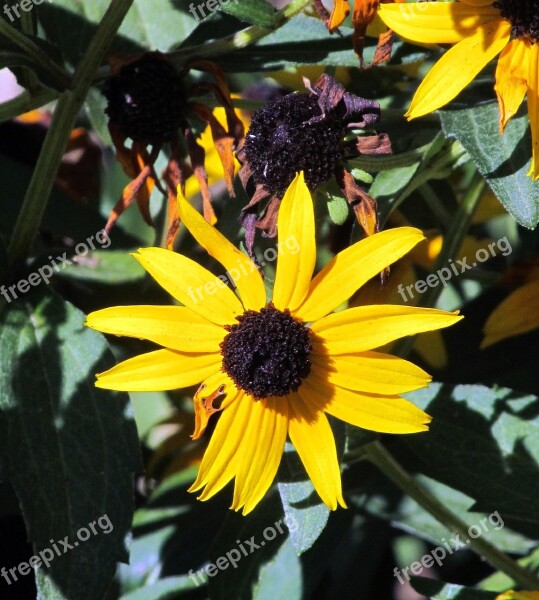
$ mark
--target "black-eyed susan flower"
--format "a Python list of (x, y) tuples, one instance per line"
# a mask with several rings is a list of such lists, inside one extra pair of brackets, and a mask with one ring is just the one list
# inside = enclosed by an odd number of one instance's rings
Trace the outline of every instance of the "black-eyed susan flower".
[[(461, 317), (456, 313), (391, 305), (358, 307), (333, 313), (362, 285), (390, 263), (400, 258), (422, 239), (421, 231), (407, 227), (385, 231), (367, 238), (339, 253), (312, 279), (316, 258), (313, 204), (302, 173), (295, 178), (284, 196), (278, 220), (280, 246), (272, 298), (268, 298), (263, 280), (254, 263), (211, 226), (180, 196), (179, 209), (182, 222), (209, 254), (218, 260), (234, 279), (237, 295), (220, 279), (186, 256), (159, 248), (140, 249), (135, 256), (146, 269), (182, 306), (136, 306), (108, 308), (88, 315), (87, 325), (103, 332), (148, 339), (165, 348), (126, 360), (98, 376), (97, 386), (117, 390), (138, 391), (175, 389), (201, 384), (195, 396), (195, 438), (201, 437), (213, 412), (221, 413), (191, 490), (206, 501), (235, 478), (232, 508), (247, 513), (256, 506), (274, 480), (287, 436), (294, 445), (320, 497), (331, 510), (344, 505), (335, 441), (325, 412), (363, 429), (394, 433), (413, 433), (427, 430), (430, 417), (399, 394), (428, 385), (429, 375), (408, 361), (372, 350), (394, 339), (455, 324)], [(283, 242), (294, 238), (294, 252)]]
[(436, 63), (423, 80), (415, 94), (406, 115), (410, 119), (422, 116), (443, 106), (456, 97), (479, 73), (494, 58), (499, 55), (495, 76), (495, 90), (498, 98), (501, 134), (510, 119), (517, 111), (526, 95), (532, 136), (532, 165), (528, 174), (539, 179), (539, 43), (539, 2), (535, 0), (458, 0), (454, 2), (415, 2), (399, 5), (386, 4), (379, 7), (379, 15), (391, 29), (407, 40), (430, 44), (455, 44)]
[[(110, 57), (112, 76), (106, 81), (103, 92), (108, 101), (106, 112), (109, 118), (109, 130), (122, 168), (131, 179), (111, 212), (105, 230), (109, 231), (122, 213), (136, 200), (144, 220), (152, 226), (149, 205), (150, 194), (155, 186), (167, 195), (169, 204), (169, 226), (166, 245), (171, 248), (178, 225), (176, 189), (179, 184), (184, 189), (186, 179), (194, 173), (202, 195), (204, 215), (210, 224), (216, 221), (212, 206), (205, 161), (206, 148), (198, 142), (190, 124), (193, 117), (207, 124), (211, 132), (211, 137), (222, 166), (229, 193), (233, 197), (234, 151), (244, 134), (243, 123), (234, 110), (225, 78), (217, 65), (209, 61), (194, 61), (179, 73), (164, 55), (157, 51), (140, 55), (125, 57)], [(208, 92), (212, 93), (222, 106), (226, 116), (226, 126), (217, 118), (212, 110), (202, 103), (191, 98)], [(164, 145), (170, 145), (170, 159), (163, 175), (164, 187), (154, 170), (154, 165)], [(214, 82), (203, 82), (187, 87), (184, 80), (190, 69), (208, 72), (213, 76)], [(189, 164), (184, 155), (184, 145), (187, 150)], [(132, 140), (131, 146), (126, 145), (127, 138)]]
[[(304, 171), (306, 185), (312, 191), (334, 177), (356, 215), (358, 222), (368, 236), (378, 231), (376, 203), (355, 181), (345, 166), (345, 160), (363, 154), (391, 153), (389, 138), (384, 134), (360, 135), (350, 140), (344, 139), (351, 128), (365, 129), (374, 127), (380, 117), (380, 108), (377, 102), (359, 97), (349, 92), (329, 75), (323, 73), (313, 86), (305, 79), (305, 83), (309, 93), (292, 93), (269, 102), (254, 113), (244, 143), (236, 154), (242, 165), (239, 175), (251, 199), (242, 212), (242, 221), (245, 228), (247, 250), (251, 256), (255, 229), (259, 229), (272, 238), (276, 232), (277, 215), (283, 194), (298, 172)], [(259, 207), (262, 200), (269, 200), (259, 216)]]

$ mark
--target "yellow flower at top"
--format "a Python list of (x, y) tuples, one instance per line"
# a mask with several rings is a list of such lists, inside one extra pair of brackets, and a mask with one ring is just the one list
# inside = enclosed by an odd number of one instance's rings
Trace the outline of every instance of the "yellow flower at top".
[[(334, 313), (361, 285), (405, 254), (424, 238), (419, 230), (407, 226), (374, 234), (339, 253), (312, 279), (316, 258), (313, 201), (301, 173), (293, 180), (283, 198), (278, 217), (278, 255), (272, 299), (267, 297), (264, 281), (254, 263), (205, 220), (183, 197), (178, 198), (181, 221), (205, 250), (221, 263), (228, 274), (217, 277), (186, 256), (161, 248), (140, 249), (135, 256), (156, 281), (183, 306), (129, 306), (104, 309), (88, 315), (87, 325), (102, 332), (151, 340), (164, 348), (126, 360), (98, 376), (97, 387), (127, 391), (153, 391), (175, 389), (201, 384), (195, 395), (195, 439), (202, 435), (213, 412), (222, 412), (190, 491), (201, 491), (200, 500), (207, 500), (235, 478), (232, 508), (248, 514), (262, 498), (275, 478), (287, 436), (294, 445), (319, 496), (330, 509), (345, 506), (335, 441), (325, 412), (358, 427), (387, 433), (413, 433), (427, 430), (430, 416), (399, 395), (426, 386), (431, 377), (409, 361), (372, 350), (403, 336), (446, 327), (462, 319), (454, 312), (391, 305), (361, 306)], [(232, 278), (237, 294), (224, 283)]]
[(457, 96), (479, 73), (494, 58), (499, 55), (495, 77), (495, 86), (500, 112), (500, 129), (502, 134), (507, 123), (515, 114), (526, 95), (532, 136), (532, 165), (528, 174), (535, 179), (539, 179), (539, 43), (539, 0), (458, 0), (454, 2), (415, 2), (404, 4), (384, 4), (379, 7), (379, 15), (389, 28), (409, 41), (430, 44), (455, 44), (436, 63), (425, 77), (415, 94), (406, 116), (410, 119), (422, 116), (443, 106)]

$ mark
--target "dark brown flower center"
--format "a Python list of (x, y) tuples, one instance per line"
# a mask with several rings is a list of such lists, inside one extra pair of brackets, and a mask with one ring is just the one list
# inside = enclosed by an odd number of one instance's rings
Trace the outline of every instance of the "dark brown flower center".
[(124, 66), (119, 72), (108, 80), (103, 91), (108, 103), (106, 110), (111, 122), (119, 128), (125, 136), (137, 142), (148, 144), (158, 144), (172, 140), (183, 120), (186, 103), (183, 82), (173, 66), (164, 59), (154, 53), (147, 53), (137, 60)]
[(250, 127), (246, 137), (244, 151), (256, 184), (263, 184), (268, 191), (281, 197), (298, 172), (304, 170), (306, 185), (312, 190), (322, 183), (333, 177), (336, 164), (342, 159), (344, 152), (343, 140), (345, 132), (345, 123), (332, 115), (321, 116), (321, 111), (317, 98), (304, 94), (290, 94), (268, 103), (253, 114)]
[(501, 11), (501, 16), (511, 22), (511, 33), (514, 38), (527, 38), (534, 43), (539, 41), (539, 0), (498, 0), (493, 2), (493, 6)]
[(271, 396), (285, 396), (299, 388), (303, 379), (309, 375), (311, 367), (310, 357), (311, 347), (311, 334), (309, 329), (300, 321), (292, 317), (288, 310), (280, 311), (271, 304), (257, 312), (249, 310), (237, 318), (238, 323), (228, 327), (228, 333), (221, 344), (222, 360), (223, 369), (239, 388), (250, 394), (256, 399), (262, 399)]

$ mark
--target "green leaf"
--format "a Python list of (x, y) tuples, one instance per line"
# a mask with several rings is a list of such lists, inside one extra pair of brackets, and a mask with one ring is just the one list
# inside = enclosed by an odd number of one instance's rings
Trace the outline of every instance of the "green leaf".
[(349, 42), (352, 29), (345, 27), (340, 28), (341, 36), (329, 36), (326, 28), (320, 19), (299, 14), (272, 33), (264, 38), (257, 44), (220, 56), (219, 63), (224, 69), (232, 72), (275, 71), (299, 65), (309, 65), (314, 63), (318, 65), (345, 66), (358, 66), (358, 60)]
[[(34, 553), (44, 552), (50, 559), (50, 569), (37, 569), (38, 596), (45, 598), (102, 598), (116, 570), (116, 563), (127, 559), (125, 540), (131, 526), (133, 511), (133, 472), (139, 468), (139, 450), (137, 436), (126, 395), (94, 388), (94, 374), (111, 366), (114, 360), (102, 335), (84, 327), (84, 314), (68, 303), (40, 287), (39, 293), (28, 294), (23, 301), (14, 302), (3, 309), (0, 326), (0, 462), (19, 499)], [(70, 549), (58, 542), (65, 539), (72, 545)], [(54, 542), (60, 551), (55, 553)]]
[(290, 533), (291, 540), (298, 553), (302, 553), (311, 548), (324, 529), (328, 521), (330, 511), (321, 500), (316, 492), (312, 483), (306, 476), (304, 468), (296, 452), (291, 444), (287, 443), (284, 452), (280, 472), (287, 471), (286, 475), (280, 475), (278, 486), (286, 518), (297, 525)]
[(69, 259), (74, 263), (59, 272), (59, 276), (83, 281), (119, 285), (126, 283), (130, 283), (144, 278), (146, 272), (134, 258), (129, 253), (122, 250), (95, 250), (83, 256), (76, 256)]
[[(263, 27), (274, 27), (276, 23), (275, 18), (275, 8), (266, 0), (214, 0), (222, 11), (251, 24)], [(207, 5), (208, 2), (202, 2)]]
[(434, 600), (495, 600), (497, 593), (477, 590), (454, 584), (447, 584), (441, 581), (419, 577), (412, 576), (411, 581), (413, 588), (420, 593), (425, 595)]
[(163, 600), (177, 598), (179, 592), (195, 589), (196, 585), (189, 576), (179, 576), (175, 577), (168, 577), (163, 579), (152, 585), (145, 586), (139, 589), (121, 596), (120, 600)]
[(281, 546), (274, 558), (266, 563), (261, 569), (258, 582), (255, 587), (253, 595), (253, 600), (273, 600), (276, 598), (285, 598), (288, 600), (301, 600), (302, 596), (302, 575), (301, 564), (293, 545), (290, 539), (287, 539)]
[(331, 196), (327, 203), (328, 211), (332, 222), (338, 225), (342, 225), (347, 219), (350, 214), (350, 210), (348, 202), (343, 198), (339, 196)]
[(507, 125), (504, 135), (500, 135), (498, 106), (495, 102), (482, 105), (452, 110), (441, 110), (441, 121), (445, 133), (458, 139), (470, 155), (480, 173), (484, 176), (492, 189), (505, 208), (522, 226), (532, 229), (539, 223), (539, 184), (527, 176), (531, 162), (531, 139), (529, 131), (529, 120), (527, 114), (515, 117)]
[[(423, 435), (407, 436), (401, 440), (415, 455), (415, 468), (424, 474), (468, 495), (474, 502), (469, 510), (488, 514), (498, 510), (506, 525), (532, 539), (539, 537), (539, 505), (537, 501), (537, 490), (539, 454), (539, 416), (537, 412), (538, 400), (535, 396), (520, 394), (506, 388), (493, 389), (478, 385), (459, 385), (455, 386), (432, 384), (428, 389), (406, 394), (407, 398), (434, 417), (429, 432)], [(513, 552), (525, 552), (528, 547), (513, 547)]]
[[(290, 536), (298, 525), (294, 520), (284, 516), (277, 494), (270, 492), (254, 510), (245, 516), (229, 511), (211, 552), (210, 562), (215, 568), (209, 567), (211, 576), (203, 575), (209, 584), (209, 596), (214, 600), (227, 600), (231, 597), (230, 590), (234, 590), (233, 596), (235, 600), (265, 599), (270, 597), (299, 598), (298, 594), (301, 590), (301, 570), (298, 557)], [(278, 580), (280, 593), (276, 591)]]
[[(166, 51), (183, 40), (191, 31), (195, 23), (194, 18), (188, 13), (175, 8), (172, 2), (162, 2), (157, 9), (154, 0), (134, 0), (131, 7), (119, 30), (119, 34), (112, 47), (112, 51), (131, 53), (143, 50), (155, 50)], [(55, 0), (53, 4), (43, 3), (37, 12), (38, 18), (48, 38), (59, 45), (66, 61), (73, 65), (77, 63), (85, 51), (98, 23), (102, 18), (110, 3), (110, 0), (94, 0), (90, 2), (81, 2), (77, 0)]]

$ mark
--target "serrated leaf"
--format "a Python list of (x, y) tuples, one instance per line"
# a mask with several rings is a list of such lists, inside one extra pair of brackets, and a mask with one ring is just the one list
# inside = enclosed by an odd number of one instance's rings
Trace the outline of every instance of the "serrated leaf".
[(215, 0), (222, 11), (231, 15), (241, 20), (251, 24), (263, 27), (274, 27), (276, 23), (275, 20), (275, 10), (271, 3), (266, 0), (228, 0), (220, 4), (219, 0)]
[(506, 209), (522, 226), (532, 229), (539, 223), (539, 183), (527, 176), (531, 162), (531, 139), (529, 131), (529, 120), (527, 114), (514, 117), (508, 124), (502, 136), (499, 131), (499, 114), (497, 104), (493, 102), (476, 106), (450, 110), (440, 111), (443, 130), (447, 135), (458, 139), (469, 154), (479, 171), (485, 178), (500, 201)]
[[(5, 307), (0, 322), (0, 458), (3, 473), (10, 481), (19, 499), (35, 554), (48, 549), (53, 555), (49, 569), (37, 568), (38, 596), (44, 598), (102, 598), (116, 570), (116, 563), (127, 559), (125, 540), (131, 526), (133, 510), (133, 472), (139, 468), (139, 450), (137, 436), (126, 395), (94, 388), (94, 374), (111, 366), (114, 360), (102, 335), (83, 327), (84, 314), (44, 288)], [(72, 549), (57, 543), (61, 555), (54, 554), (52, 541), (64, 540), (67, 536)]]

